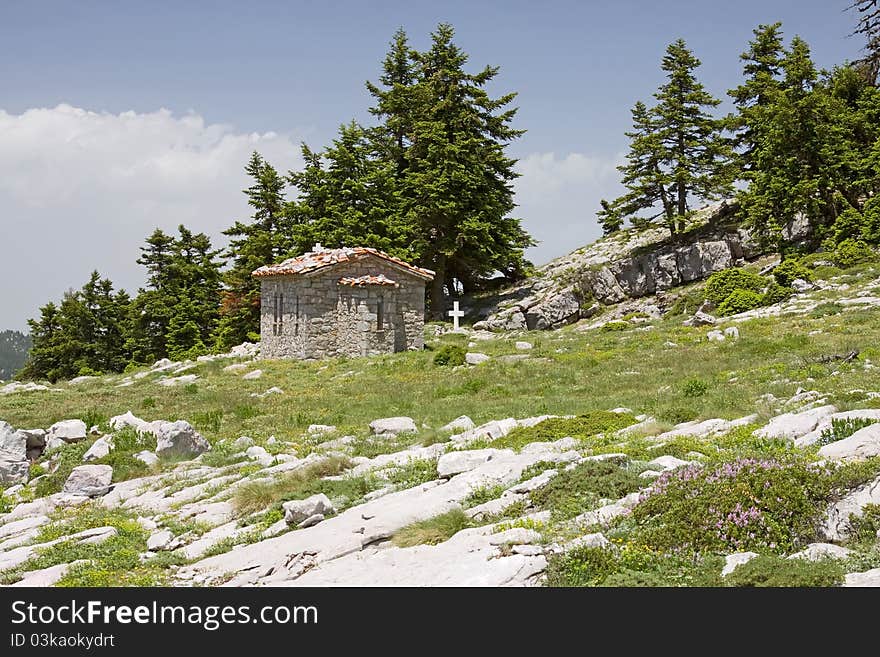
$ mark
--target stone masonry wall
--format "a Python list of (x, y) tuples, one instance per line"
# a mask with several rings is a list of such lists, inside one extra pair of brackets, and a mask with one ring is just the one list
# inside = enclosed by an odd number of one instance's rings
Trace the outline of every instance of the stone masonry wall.
[[(266, 277), (261, 282), (261, 353), (264, 358), (284, 358), (317, 359), (342, 355), (354, 357), (423, 348), (425, 284), (421, 279), (385, 263), (379, 257), (333, 266), (310, 275)], [(357, 287), (338, 285), (339, 278), (381, 274), (397, 282), (400, 286), (373, 286)], [(281, 335), (274, 335), (274, 299), (278, 293), (283, 294)], [(383, 330), (377, 330), (377, 309), (380, 296), (383, 301)]]

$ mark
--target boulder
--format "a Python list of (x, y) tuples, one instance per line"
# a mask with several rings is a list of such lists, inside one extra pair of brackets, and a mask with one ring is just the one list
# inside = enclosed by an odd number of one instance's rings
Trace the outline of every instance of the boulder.
[(684, 321), (682, 325), (695, 327), (715, 325), (718, 321), (714, 316), (703, 311), (698, 311), (689, 319)]
[(724, 577), (731, 574), (738, 567), (750, 561), (759, 555), (754, 552), (748, 551), (729, 554), (725, 558), (725, 564), (721, 572), (721, 576)]
[(133, 459), (134, 458), (144, 463), (149, 466), (156, 465), (159, 461), (159, 457), (153, 452), (148, 450), (144, 450), (133, 455)]
[(710, 341), (723, 342), (726, 340), (725, 336), (723, 332), (719, 330), (714, 330), (707, 333), (707, 339)]
[(672, 470), (685, 466), (690, 465), (690, 462), (678, 458), (671, 455), (663, 455), (652, 460), (647, 464), (650, 466), (661, 471)]
[(321, 493), (312, 496), (303, 500), (294, 500), (283, 503), (282, 507), (285, 513), (285, 521), (290, 525), (298, 525), (304, 521), (316, 515), (320, 514), (325, 516), (336, 511), (329, 499), (325, 494)]
[(804, 559), (810, 561), (819, 561), (827, 558), (838, 559), (846, 559), (851, 555), (852, 551), (846, 548), (829, 543), (812, 543), (803, 550), (789, 556), (788, 559)]
[(843, 587), (880, 587), (880, 567), (863, 572), (857, 573), (850, 573), (846, 575)]
[(827, 541), (840, 541), (848, 537), (851, 531), (850, 516), (861, 517), (864, 512), (864, 507), (870, 504), (880, 504), (880, 476), (854, 490), (828, 508), (826, 512), (824, 521), (821, 530)]
[(242, 376), (242, 379), (247, 380), (255, 380), (261, 378), (263, 374), (263, 371), (259, 369), (256, 369)]
[(86, 462), (100, 459), (108, 455), (113, 448), (112, 436), (106, 436), (96, 440), (86, 452), (83, 456), (82, 460)]
[(299, 529), (307, 528), (315, 525), (321, 522), (325, 519), (325, 515), (322, 513), (317, 513), (307, 518), (298, 524), (297, 527)]
[(525, 313), (525, 320), (528, 330), (540, 330), (554, 328), (576, 321), (579, 317), (580, 301), (573, 288), (567, 288), (559, 293), (549, 297), (530, 307)]
[(106, 465), (83, 465), (73, 469), (62, 489), (63, 493), (88, 497), (100, 497), (110, 491), (113, 472), (112, 466)]
[(188, 374), (181, 376), (161, 379), (156, 382), (160, 385), (167, 387), (172, 387), (194, 383), (199, 377), (195, 374)]
[(57, 422), (50, 427), (47, 434), (47, 441), (54, 439), (59, 439), (69, 443), (78, 442), (87, 438), (87, 428), (84, 421), (76, 419)]
[(26, 460), (4, 460), (0, 454), (0, 486), (7, 487), (26, 482), (28, 478), (29, 470), (29, 462)]
[(769, 439), (782, 438), (794, 440), (813, 431), (822, 420), (837, 412), (837, 408), (831, 404), (796, 413), (786, 413), (774, 418), (764, 427), (753, 432), (756, 437)]
[(472, 352), (467, 352), (465, 356), (466, 363), (469, 365), (478, 365), (482, 363), (486, 362), (490, 360), (490, 356), (482, 353)]
[(798, 278), (791, 281), (791, 287), (798, 293), (803, 293), (813, 289), (814, 286), (810, 283), (802, 279)]
[(147, 541), (147, 550), (153, 552), (165, 549), (172, 541), (174, 537), (173, 533), (169, 530), (165, 529), (154, 533), (150, 535)]
[(162, 421), (152, 430), (157, 438), (156, 455), (162, 459), (175, 458), (185, 459), (194, 457), (210, 449), (210, 445), (204, 437), (200, 434), (186, 421), (180, 420), (174, 422)]
[(20, 431), (16, 431), (13, 427), (4, 421), (0, 421), (0, 460), (17, 461), (25, 460), (27, 456), (27, 436)]
[(471, 418), (466, 415), (462, 415), (440, 428), (441, 431), (458, 432), (467, 431), (474, 428), (475, 424)]
[(850, 436), (841, 440), (830, 443), (821, 447), (818, 452), (818, 456), (825, 459), (839, 461), (861, 460), (880, 455), (880, 423), (875, 423), (857, 431)]
[(529, 342), (523, 341), (517, 341), (515, 344), (515, 348), (518, 350), (530, 350), (533, 348), (533, 344)]
[(248, 436), (242, 436), (233, 441), (232, 447), (237, 451), (242, 451), (246, 450), (255, 444), (253, 439)]
[(724, 336), (733, 340), (738, 340), (740, 336), (739, 329), (734, 326), (724, 329)]
[(448, 478), (455, 475), (475, 469), (501, 453), (501, 450), (490, 449), (454, 451), (448, 452), (439, 457), (437, 464), (438, 475), (442, 478)]
[(109, 425), (113, 430), (117, 431), (127, 427), (131, 427), (140, 432), (149, 423), (133, 415), (133, 413), (129, 410), (124, 414), (112, 417), (109, 421)]
[(418, 430), (413, 419), (405, 416), (392, 417), (377, 419), (371, 422), (369, 426), (372, 434), (389, 434), (412, 433), (417, 433)]
[(263, 446), (254, 445), (248, 448), (245, 452), (246, 456), (251, 459), (256, 460), (262, 459), (267, 457), (272, 458)]
[(601, 267), (601, 268), (587, 272), (584, 280), (586, 288), (592, 291), (595, 298), (599, 301), (605, 304), (613, 304), (618, 303), (624, 300), (626, 296), (617, 279), (608, 267)]
[(336, 432), (337, 427), (332, 425), (312, 424), (307, 428), (307, 433), (312, 436), (318, 436), (322, 435)]

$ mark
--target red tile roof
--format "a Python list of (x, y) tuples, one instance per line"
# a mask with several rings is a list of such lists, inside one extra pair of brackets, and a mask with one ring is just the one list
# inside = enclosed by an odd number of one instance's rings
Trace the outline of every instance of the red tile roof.
[(344, 277), (339, 279), (338, 284), (355, 287), (362, 287), (371, 285), (382, 286), (387, 286), (400, 287), (397, 282), (387, 278), (384, 274), (377, 275), (379, 276), (368, 275), (357, 277)]
[(351, 247), (336, 249), (323, 249), (317, 244), (315, 250), (306, 253), (301, 256), (289, 259), (277, 264), (260, 267), (251, 274), (256, 277), (265, 277), (281, 275), (305, 275), (327, 267), (331, 267), (341, 263), (357, 261), (370, 257), (376, 257), (384, 260), (424, 280), (433, 280), (435, 271), (414, 266), (401, 260), (376, 249), (367, 247)]

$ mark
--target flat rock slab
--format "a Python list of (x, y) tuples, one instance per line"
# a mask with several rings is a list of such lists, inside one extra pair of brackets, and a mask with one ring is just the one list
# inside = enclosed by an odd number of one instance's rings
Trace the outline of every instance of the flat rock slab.
[(788, 413), (775, 417), (765, 426), (754, 432), (755, 437), (771, 439), (779, 438), (795, 440), (815, 430), (819, 423), (836, 413), (838, 409), (832, 405), (826, 405), (796, 413)]

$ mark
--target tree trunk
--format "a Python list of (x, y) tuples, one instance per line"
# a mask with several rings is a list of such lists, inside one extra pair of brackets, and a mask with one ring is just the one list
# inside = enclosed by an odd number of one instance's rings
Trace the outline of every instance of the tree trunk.
[(442, 253), (438, 253), (434, 264), (435, 276), (431, 284), (430, 297), (430, 310), (429, 314), (433, 319), (442, 320), (444, 316), (445, 304), (445, 296), (444, 291), (446, 280), (446, 255)]

